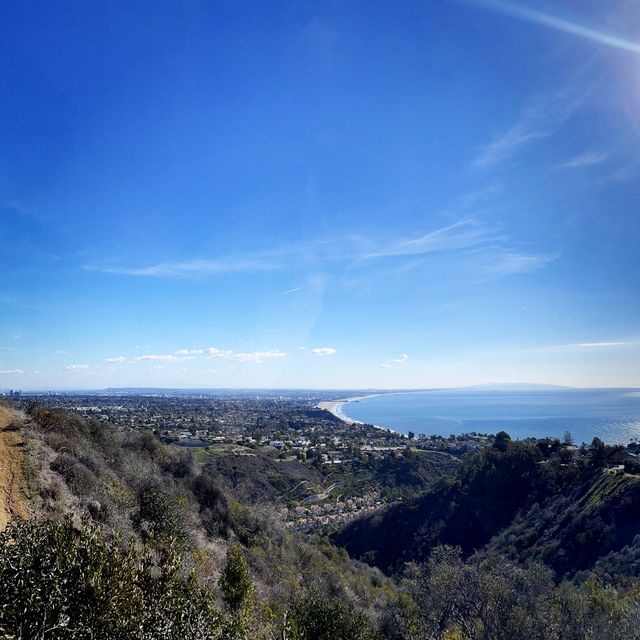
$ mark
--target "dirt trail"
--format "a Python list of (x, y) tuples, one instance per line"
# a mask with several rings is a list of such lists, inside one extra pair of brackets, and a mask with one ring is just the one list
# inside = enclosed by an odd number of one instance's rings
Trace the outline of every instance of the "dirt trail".
[(19, 432), (11, 427), (15, 417), (12, 411), (0, 406), (0, 531), (4, 529), (9, 521), (15, 517), (27, 518), (28, 513), (22, 491), (22, 463), (23, 455), (21, 447), (23, 441)]

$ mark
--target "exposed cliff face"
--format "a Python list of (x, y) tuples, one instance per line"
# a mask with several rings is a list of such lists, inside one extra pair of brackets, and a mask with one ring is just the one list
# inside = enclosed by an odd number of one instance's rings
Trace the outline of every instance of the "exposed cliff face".
[(23, 455), (21, 448), (23, 444), (22, 438), (16, 426), (20, 417), (11, 410), (0, 407), (0, 531), (4, 529), (10, 520), (16, 517), (26, 518), (28, 512), (23, 495), (23, 488), (24, 484), (22, 470)]

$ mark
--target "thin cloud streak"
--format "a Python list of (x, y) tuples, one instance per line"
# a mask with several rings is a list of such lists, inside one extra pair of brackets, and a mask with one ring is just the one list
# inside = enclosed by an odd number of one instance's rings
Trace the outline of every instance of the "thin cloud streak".
[(629, 340), (594, 341), (574, 343), (549, 345), (532, 348), (535, 351), (572, 351), (576, 352), (603, 351), (610, 349), (634, 349), (640, 347), (640, 340)]
[(483, 276), (491, 278), (500, 278), (518, 274), (531, 273), (545, 267), (551, 262), (557, 259), (557, 255), (527, 253), (500, 249), (489, 251), (484, 257), (486, 258), (485, 264), (478, 269)]
[(612, 347), (627, 346), (635, 343), (623, 342), (587, 342), (583, 343), (579, 343), (573, 346), (584, 348), (610, 348)]
[(588, 151), (578, 155), (565, 162), (558, 165), (555, 168), (559, 170), (564, 169), (579, 168), (599, 164), (610, 158), (610, 154), (605, 152)]
[(300, 286), (285, 291), (278, 294), (278, 296), (284, 296), (288, 295), (304, 290), (304, 286)]
[(468, 219), (459, 221), (416, 238), (398, 242), (390, 246), (364, 256), (370, 259), (387, 257), (421, 255), (441, 251), (469, 248), (485, 242), (494, 241), (500, 238), (492, 236), (492, 232), (472, 219)]
[(581, 107), (590, 91), (584, 90), (577, 92), (570, 87), (554, 94), (536, 98), (531, 105), (525, 108), (517, 122), (510, 128), (497, 137), (484, 148), (472, 163), (472, 168), (480, 170), (487, 170), (509, 159), (529, 143), (536, 140), (549, 137), (561, 128), (574, 114)]
[[(443, 260), (449, 260), (449, 252), (455, 260), (456, 268), (471, 271), (483, 279), (492, 279), (533, 272), (543, 268), (559, 257), (559, 253), (541, 253), (530, 251), (523, 251), (511, 245), (508, 237), (499, 234), (499, 229), (486, 226), (473, 219), (464, 219), (416, 238), (400, 241), (365, 256), (370, 260), (384, 258), (405, 258), (441, 254)], [(424, 259), (416, 259), (412, 261), (406, 261), (392, 271), (394, 275), (419, 268), (424, 264)]]
[[(524, 254), (510, 244), (499, 225), (488, 225), (472, 217), (464, 217), (454, 222), (422, 234), (396, 239), (385, 244), (381, 239), (359, 237), (345, 244), (343, 239), (340, 251), (329, 241), (315, 241), (306, 245), (296, 244), (272, 254), (263, 253), (222, 257), (215, 260), (195, 260), (184, 262), (168, 262), (153, 266), (133, 269), (115, 268), (91, 268), (105, 272), (128, 276), (166, 278), (171, 277), (201, 277), (263, 270), (300, 267), (296, 260), (303, 255), (312, 255), (315, 262), (340, 262), (347, 267), (347, 272), (356, 269), (368, 268), (373, 260), (397, 259), (394, 275), (415, 270), (424, 264), (426, 257), (431, 259), (438, 254), (445, 261), (450, 253), (462, 267), (470, 263), (475, 267), (478, 255), (487, 255), (487, 259), (481, 262), (478, 272), (492, 278), (526, 272), (531, 272), (548, 264), (555, 256)], [(312, 280), (310, 285), (296, 287), (280, 292), (277, 297), (293, 295), (314, 286)], [(197, 350), (181, 350), (173, 354), (177, 356), (200, 355)], [(307, 250), (305, 254), (301, 249), (304, 245)]]
[(573, 35), (602, 45), (640, 55), (640, 43), (576, 23), (553, 15), (501, 0), (462, 0), (466, 3), (491, 10), (509, 16), (551, 28), (551, 29)]
[(280, 268), (279, 264), (271, 259), (253, 258), (224, 258), (226, 259), (211, 260), (197, 259), (180, 262), (167, 262), (144, 267), (130, 268), (122, 267), (98, 267), (88, 266), (84, 269), (112, 274), (146, 277), (179, 277), (205, 275), (218, 275), (232, 273), (255, 272), (273, 270)]

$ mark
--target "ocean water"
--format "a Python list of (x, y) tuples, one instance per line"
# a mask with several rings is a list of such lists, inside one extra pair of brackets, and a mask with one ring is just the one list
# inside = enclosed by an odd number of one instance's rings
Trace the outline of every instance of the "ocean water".
[(577, 444), (590, 442), (596, 436), (608, 443), (626, 444), (633, 439), (640, 439), (640, 389), (566, 389), (514, 391), (464, 390), (440, 390), (381, 395), (342, 404), (341, 411), (345, 418), (385, 427), (404, 433), (412, 431), (418, 434), (456, 435), (467, 432), (494, 433), (503, 430), (519, 440), (528, 437), (561, 437), (568, 430)]

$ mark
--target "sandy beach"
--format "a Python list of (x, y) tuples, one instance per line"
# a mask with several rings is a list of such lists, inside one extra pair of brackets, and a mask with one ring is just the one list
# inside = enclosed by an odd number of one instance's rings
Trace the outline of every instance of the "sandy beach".
[(344, 421), (350, 423), (363, 424), (359, 421), (348, 417), (342, 412), (342, 407), (347, 403), (377, 396), (382, 394), (368, 394), (370, 395), (358, 396), (331, 401), (325, 401), (319, 402), (316, 406), (321, 409), (327, 410), (335, 416)]

